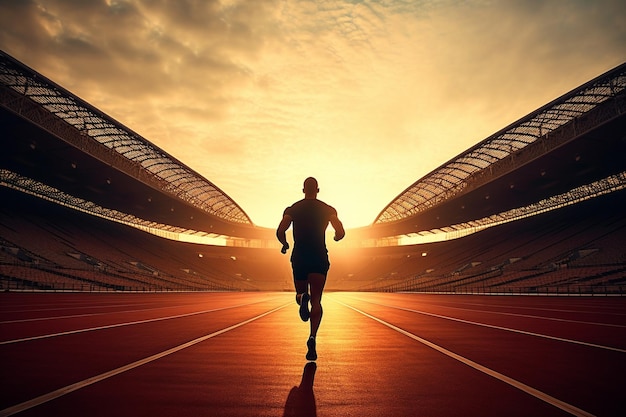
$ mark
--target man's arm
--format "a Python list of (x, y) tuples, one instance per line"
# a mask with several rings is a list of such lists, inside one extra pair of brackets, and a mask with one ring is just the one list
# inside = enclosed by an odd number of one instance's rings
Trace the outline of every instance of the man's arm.
[(282, 245), (281, 253), (285, 254), (289, 248), (289, 245), (286, 238), (286, 232), (289, 228), (291, 224), (292, 220), (291, 216), (285, 214), (282, 219), (276, 231), (276, 236), (283, 246)]
[(333, 214), (330, 218), (331, 225), (332, 225), (335, 231), (334, 241), (338, 241), (344, 238), (345, 234), (345, 231), (342, 223), (338, 218), (336, 214)]

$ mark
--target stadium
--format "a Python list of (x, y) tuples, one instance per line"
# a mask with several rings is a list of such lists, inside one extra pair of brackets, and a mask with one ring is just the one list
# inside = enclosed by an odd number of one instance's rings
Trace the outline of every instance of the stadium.
[[(336, 252), (328, 285), (333, 290), (537, 292), (623, 293), (626, 275), (625, 226), (621, 208), (625, 201), (626, 167), (625, 108), (626, 66), (622, 65), (566, 94), (489, 137), (415, 182), (385, 207), (370, 226), (350, 231), (346, 245)], [(127, 291), (279, 290), (290, 288), (290, 272), (281, 267), (273, 230), (254, 226), (243, 208), (210, 182), (145, 139), (46, 78), (3, 53), (2, 58), (2, 119), (3, 131), (2, 182), (3, 204), (2, 244), (2, 289)], [(133, 235), (132, 244), (125, 248), (119, 237)], [(208, 246), (174, 241), (209, 242)], [(151, 237), (132, 228), (151, 231)]]
[[(416, 181), (385, 206), (369, 226), (348, 230), (344, 243), (330, 252), (331, 266), (326, 288), (331, 296), (396, 297), (407, 295), (460, 297), (490, 295), (493, 300), (546, 300), (566, 299), (563, 312), (582, 300), (610, 303), (615, 314), (625, 315), (620, 296), (626, 295), (626, 95), (626, 64), (621, 65), (566, 93), (491, 135)], [(290, 264), (280, 252), (274, 229), (255, 226), (244, 209), (216, 185), (149, 141), (41, 74), (3, 52), (0, 57), (2, 147), (0, 171), (1, 214), (0, 219), (0, 290), (24, 303), (37, 294), (116, 296), (203, 294), (262, 298), (277, 293), (290, 297), (293, 287)], [(619, 415), (618, 389), (624, 365), (624, 323), (616, 321), (608, 341), (595, 343), (614, 347), (603, 364), (583, 377), (599, 385), (590, 392), (618, 396), (607, 401), (606, 396), (580, 399), (581, 407), (602, 415)], [(10, 381), (3, 378), (3, 387), (15, 397), (3, 399), (3, 416), (29, 410), (44, 416), (56, 401), (26, 401), (63, 383), (39, 390), (24, 389), (28, 376), (18, 377), (15, 370)], [(545, 400), (557, 411), (577, 415), (591, 415), (569, 405), (577, 402), (575, 391), (568, 395), (558, 391), (553, 397), (567, 397), (563, 402)], [(219, 415), (258, 415), (247, 402), (236, 409), (225, 407)], [(12, 341), (30, 337), (8, 329), (5, 349), (18, 347)], [(532, 406), (524, 406), (511, 415), (534, 413)], [(2, 326), (10, 325), (12, 315), (4, 311)], [(24, 384), (9, 389), (17, 378)], [(394, 408), (390, 415), (404, 415)]]

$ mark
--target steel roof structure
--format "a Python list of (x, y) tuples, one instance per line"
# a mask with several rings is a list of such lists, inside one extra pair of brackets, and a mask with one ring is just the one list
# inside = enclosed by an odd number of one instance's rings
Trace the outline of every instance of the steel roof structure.
[(517, 169), (542, 155), (546, 154), (583, 135), (623, 115), (626, 111), (624, 96), (626, 85), (626, 64), (622, 64), (555, 100), (489, 137), (431, 172), (413, 184), (400, 194), (382, 210), (375, 220), (374, 225), (382, 225), (405, 221), (442, 204), (471, 192), (500, 176)]
[[(416, 182), (399, 195), (380, 212), (373, 223), (385, 223), (407, 218), (432, 207), (476, 185), (481, 176), (494, 174), (494, 164), (507, 158), (513, 159), (514, 155), (534, 142), (551, 142), (550, 147), (554, 147), (554, 140), (551, 134), (559, 128), (580, 118), (606, 101), (623, 93), (626, 88), (626, 63), (622, 65), (550, 103), (484, 140), (428, 174)], [(607, 119), (613, 117), (617, 114), (606, 113), (601, 116)], [(515, 161), (510, 160), (509, 168), (514, 168)]]
[[(0, 50), (0, 121), (3, 151), (0, 155), (0, 184), (107, 218), (170, 232), (231, 239), (245, 245), (257, 245), (252, 240), (276, 243), (273, 229), (254, 226), (246, 213), (218, 187), (141, 136)], [(384, 208), (370, 226), (351, 230), (350, 239), (393, 243), (403, 236), (444, 232), (454, 232), (518, 218), (626, 187), (626, 64), (622, 64), (546, 105), (482, 141), (415, 182)]]
[(253, 226), (250, 218), (234, 201), (215, 185), (152, 143), (58, 85), (6, 54), (0, 50), (0, 104), (12, 113), (31, 122), (83, 152), (155, 189), (182, 201), (228, 223)]

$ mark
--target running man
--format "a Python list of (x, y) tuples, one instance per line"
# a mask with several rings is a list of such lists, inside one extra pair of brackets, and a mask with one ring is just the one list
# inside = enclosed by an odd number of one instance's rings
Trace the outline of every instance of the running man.
[[(335, 209), (316, 198), (319, 191), (317, 180), (310, 176), (304, 182), (303, 191), (305, 198), (286, 208), (275, 235), (283, 245), (281, 251), (284, 255), (289, 248), (285, 233), (293, 222), (293, 229), (294, 247), (292, 251), (291, 258), (296, 294), (296, 302), (300, 305), (299, 310), (300, 317), (304, 321), (310, 320), (310, 336), (307, 342), (308, 351), (306, 356), (307, 360), (317, 360), (316, 337), (323, 313), (321, 303), (322, 294), (328, 270), (330, 266), (325, 240), (325, 232), (330, 221), (335, 231), (334, 240), (339, 242), (345, 235), (345, 231)], [(309, 300), (312, 306), (309, 311)]]

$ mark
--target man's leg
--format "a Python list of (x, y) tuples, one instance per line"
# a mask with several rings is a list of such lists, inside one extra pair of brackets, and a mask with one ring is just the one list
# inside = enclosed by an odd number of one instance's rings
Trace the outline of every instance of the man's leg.
[(301, 304), (301, 300), (302, 294), (307, 293), (308, 291), (308, 284), (307, 280), (298, 280), (294, 279), (294, 284), (296, 292), (296, 300), (298, 304)]
[(311, 303), (310, 318), (310, 336), (315, 338), (319, 327), (323, 313), (321, 302), (322, 294), (326, 280), (326, 275), (319, 273), (310, 273), (308, 276), (308, 282), (310, 286), (310, 299)]
[(296, 291), (296, 301), (299, 306), (300, 304), (299, 312), (300, 316), (303, 321), (309, 320), (309, 309), (308, 304), (310, 297), (308, 293), (308, 280), (300, 280), (294, 279), (294, 283)]
[(308, 276), (308, 281), (310, 288), (311, 295), (310, 296), (311, 301), (310, 320), (310, 336), (307, 342), (308, 351), (305, 357), (309, 360), (317, 360), (316, 345), (316, 335), (319, 328), (323, 312), (321, 302), (322, 294), (326, 279), (326, 275), (319, 273), (310, 273)]

